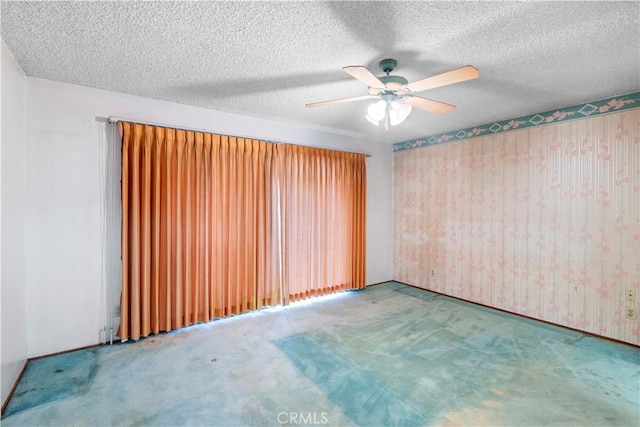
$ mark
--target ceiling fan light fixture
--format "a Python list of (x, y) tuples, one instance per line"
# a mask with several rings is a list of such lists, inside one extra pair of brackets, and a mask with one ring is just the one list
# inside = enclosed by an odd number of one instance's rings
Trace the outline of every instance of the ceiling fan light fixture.
[(376, 126), (378, 126), (380, 121), (384, 120), (387, 107), (387, 103), (383, 98), (369, 105), (365, 118), (371, 123)]
[(408, 116), (412, 110), (412, 106), (401, 99), (395, 99), (389, 103), (389, 111), (390, 125), (395, 126), (403, 122)]
[(388, 126), (396, 126), (404, 121), (412, 111), (412, 106), (403, 100), (393, 96), (394, 95), (387, 95), (382, 99), (369, 105), (365, 118), (371, 123), (377, 127), (381, 121), (385, 122), (385, 129), (388, 129)]

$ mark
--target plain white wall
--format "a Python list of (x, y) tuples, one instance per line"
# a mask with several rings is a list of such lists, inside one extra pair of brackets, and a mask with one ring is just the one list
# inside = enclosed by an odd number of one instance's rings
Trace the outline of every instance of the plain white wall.
[(111, 92), (28, 77), (27, 102), (27, 262), (28, 350), (30, 356), (37, 356), (97, 343), (105, 338), (100, 332), (103, 328), (118, 327), (113, 315), (113, 306), (118, 303), (120, 284), (119, 255), (119, 141), (110, 135), (111, 127), (103, 120), (110, 116), (190, 128), (205, 129), (213, 132), (372, 153), (367, 162), (368, 179), (367, 222), (367, 284), (378, 283), (392, 279), (392, 257), (391, 178), (392, 146), (299, 126)]
[(392, 205), (393, 201), (392, 194), (392, 146), (383, 144), (377, 144), (375, 153), (372, 149), (367, 150), (373, 154), (367, 161), (367, 206), (366, 210), (367, 220), (366, 228), (367, 250), (366, 263), (367, 261), (366, 277), (368, 285), (392, 280), (393, 276), (393, 214)]
[(25, 157), (25, 123), (26, 77), (2, 40), (0, 58), (1, 68), (1, 210), (1, 332), (1, 403), (5, 401), (27, 358), (27, 317), (25, 293), (25, 252), (24, 189)]

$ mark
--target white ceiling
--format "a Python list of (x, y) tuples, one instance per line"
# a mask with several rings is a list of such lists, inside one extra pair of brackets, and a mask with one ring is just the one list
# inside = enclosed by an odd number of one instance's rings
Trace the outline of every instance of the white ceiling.
[[(2, 2), (2, 37), (27, 75), (246, 115), (296, 123), (385, 142), (397, 142), (640, 90), (640, 2), (175, 2)], [(345, 65), (365, 65), (379, 76), (378, 61), (391, 56), (400, 62), (395, 73), (412, 81), (472, 63), (480, 70), (480, 79), (419, 93), (426, 97), (457, 105), (457, 111), (447, 116), (437, 116), (415, 109), (404, 123), (385, 132), (365, 121), (366, 101), (306, 109), (304, 103), (365, 94), (367, 87), (340, 70)]]

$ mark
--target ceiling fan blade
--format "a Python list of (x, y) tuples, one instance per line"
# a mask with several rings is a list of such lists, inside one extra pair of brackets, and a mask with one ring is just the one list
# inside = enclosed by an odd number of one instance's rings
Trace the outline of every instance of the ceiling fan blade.
[(347, 66), (342, 68), (348, 74), (365, 84), (371, 88), (384, 88), (385, 86), (383, 82), (381, 81), (364, 66)]
[(406, 84), (405, 88), (412, 92), (419, 92), (439, 87), (466, 81), (480, 77), (479, 76), (479, 71), (474, 66), (468, 65), (463, 67), (437, 75)]
[(456, 106), (437, 101), (431, 100), (426, 98), (415, 96), (406, 96), (402, 98), (406, 101), (406, 102), (414, 107), (418, 108), (425, 111), (437, 114), (443, 115), (448, 114), (452, 112), (456, 109)]
[(332, 104), (344, 103), (349, 102), (368, 99), (377, 98), (376, 96), (368, 95), (363, 95), (365, 96), (352, 97), (336, 99), (312, 103), (305, 104), (305, 107), (312, 108)]

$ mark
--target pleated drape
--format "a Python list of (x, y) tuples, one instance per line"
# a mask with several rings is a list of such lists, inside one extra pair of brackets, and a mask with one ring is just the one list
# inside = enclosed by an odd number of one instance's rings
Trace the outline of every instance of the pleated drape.
[(303, 147), (273, 144), (262, 141), (130, 123), (119, 122), (122, 138), (122, 284), (120, 337), (133, 339), (271, 305), (338, 290), (364, 287), (364, 221), (365, 181), (364, 156)]
[(122, 122), (122, 235), (123, 279), (120, 336), (136, 339), (143, 336), (254, 309), (279, 301), (277, 276), (272, 269), (278, 263), (270, 257), (279, 255), (267, 247), (273, 232), (273, 145), (259, 141)]
[(364, 156), (359, 154), (340, 152), (296, 145), (282, 146), (282, 172), (280, 181), (283, 254), (283, 279), (285, 287), (285, 302), (344, 289), (359, 289), (365, 286), (364, 270), (365, 266), (365, 212), (366, 174)]

